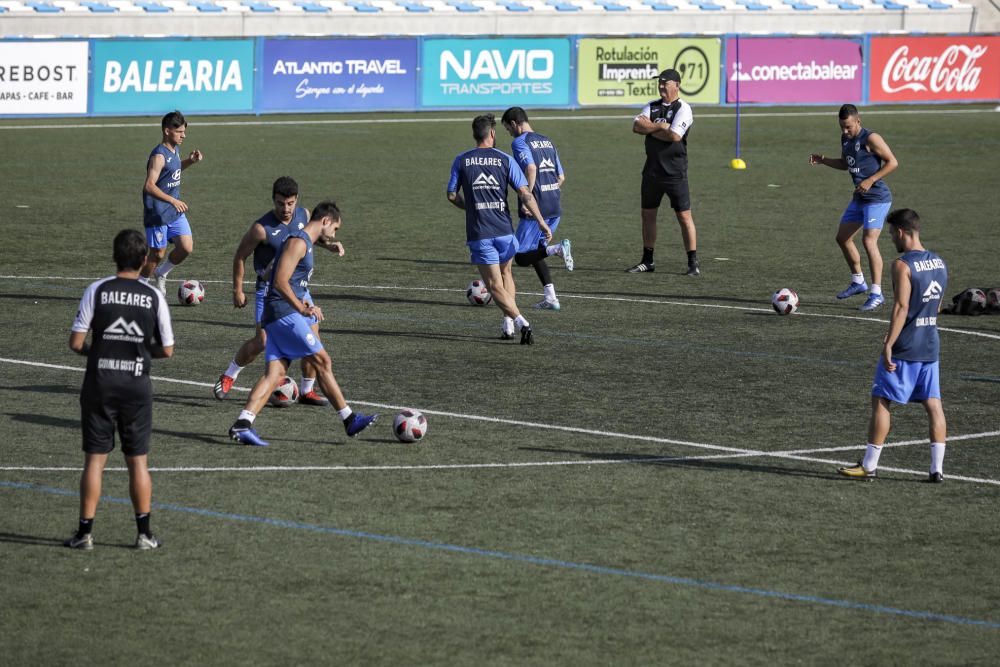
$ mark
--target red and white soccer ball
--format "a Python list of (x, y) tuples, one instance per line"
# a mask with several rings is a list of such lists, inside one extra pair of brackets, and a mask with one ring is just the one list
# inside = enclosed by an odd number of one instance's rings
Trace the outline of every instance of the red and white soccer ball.
[(428, 423), (424, 415), (418, 411), (410, 409), (404, 409), (396, 415), (393, 425), (393, 430), (396, 436), (400, 441), (408, 443), (419, 441), (426, 435)]
[(797, 310), (799, 299), (796, 292), (788, 288), (782, 288), (775, 292), (772, 296), (771, 302), (774, 309), (779, 315), (789, 315)]
[(274, 390), (269, 398), (269, 405), (276, 407), (288, 407), (297, 403), (299, 398), (299, 389), (294, 379), (286, 375), (281, 381), (276, 389)]
[(482, 280), (476, 279), (469, 283), (466, 294), (469, 301), (472, 305), (479, 306), (484, 306), (488, 304), (492, 301), (492, 295), (487, 288), (485, 284)]
[(202, 284), (196, 280), (184, 280), (178, 290), (178, 298), (181, 304), (187, 306), (195, 306), (199, 304), (204, 300), (205, 294), (205, 290)]
[(987, 291), (986, 296), (986, 303), (987, 309), (993, 312), (1000, 312), (1000, 288), (995, 288)]

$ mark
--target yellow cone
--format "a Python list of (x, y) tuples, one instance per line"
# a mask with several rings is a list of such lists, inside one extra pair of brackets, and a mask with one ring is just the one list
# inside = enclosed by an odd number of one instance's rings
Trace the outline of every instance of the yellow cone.
[(735, 170), (746, 170), (747, 166), (743, 159), (737, 158), (733, 158), (735, 159), (731, 160), (730, 167)]

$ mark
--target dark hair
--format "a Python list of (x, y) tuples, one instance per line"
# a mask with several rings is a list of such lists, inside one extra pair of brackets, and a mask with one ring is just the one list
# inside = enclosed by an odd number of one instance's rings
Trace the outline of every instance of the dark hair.
[(886, 219), (887, 223), (899, 229), (909, 232), (920, 232), (920, 218), (916, 211), (906, 208), (893, 210), (889, 213)]
[(496, 122), (493, 114), (486, 114), (475, 117), (472, 122), (473, 138), (478, 142), (483, 142), (489, 135), (490, 129), (495, 128)]
[(113, 258), (119, 271), (128, 270), (139, 270), (143, 265), (148, 249), (144, 234), (136, 229), (124, 229), (115, 236), (113, 243)]
[(290, 198), (299, 194), (299, 190), (297, 182), (289, 176), (282, 176), (275, 180), (272, 189), (272, 199), (279, 195), (285, 198)]
[(175, 110), (164, 115), (161, 121), (161, 129), (165, 130), (169, 128), (174, 129), (187, 126), (187, 122), (182, 113), (178, 110)]
[(511, 124), (509, 123), (518, 124), (528, 122), (528, 116), (526, 112), (522, 107), (515, 106), (509, 108), (503, 113), (501, 121), (504, 125)]
[(838, 113), (838, 117), (841, 121), (851, 117), (859, 117), (859, 112), (856, 106), (852, 104), (843, 104)]
[(336, 221), (341, 219), (341, 212), (336, 203), (332, 200), (324, 200), (315, 206), (312, 212), (310, 220), (313, 221), (319, 220), (328, 216)]

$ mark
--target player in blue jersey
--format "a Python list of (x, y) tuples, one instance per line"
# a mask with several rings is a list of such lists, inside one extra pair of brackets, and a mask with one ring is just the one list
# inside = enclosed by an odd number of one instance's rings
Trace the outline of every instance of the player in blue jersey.
[(454, 160), (447, 189), (447, 198), (452, 204), (466, 212), (466, 238), (471, 257), (493, 298), (504, 313), (500, 337), (512, 340), (515, 330), (521, 331), (521, 345), (533, 344), (533, 333), (529, 322), (519, 311), (516, 304), (516, 288), (511, 270), (511, 263), (519, 248), (507, 204), (507, 187), (517, 190), (522, 205), (533, 217), (546, 244), (551, 240), (551, 231), (541, 214), (522, 171), (512, 157), (496, 149), (495, 119), (492, 114), (478, 116), (471, 122), (476, 148), (458, 155)]
[[(557, 150), (549, 138), (535, 132), (529, 122), (526, 111), (519, 106), (506, 109), (501, 119), (503, 126), (513, 138), (512, 153), (525, 175), (529, 187), (550, 230), (554, 234), (560, 223), (561, 215), (561, 187), (565, 180), (565, 175)], [(519, 207), (519, 220), (516, 232), (519, 249), (513, 260), (519, 266), (533, 266), (543, 287), (544, 297), (534, 308), (559, 311), (560, 305), (545, 258), (554, 255), (562, 257), (568, 271), (573, 271), (574, 265), (570, 239), (564, 239), (559, 244), (545, 245), (541, 230), (523, 207)]]
[(890, 323), (872, 385), (872, 408), (868, 430), (868, 442), (864, 458), (856, 465), (838, 469), (840, 474), (854, 478), (875, 478), (880, 454), (891, 427), (890, 408), (892, 403), (922, 402), (928, 416), (931, 462), (928, 482), (943, 482), (943, 463), (946, 439), (946, 423), (939, 384), (939, 338), (937, 318), (947, 286), (948, 275), (946, 265), (938, 255), (925, 249), (920, 240), (920, 218), (912, 209), (898, 209), (890, 213), (887, 219), (893, 244), (902, 255), (893, 262), (891, 270), (895, 298)]
[(318, 383), (335, 407), (349, 437), (354, 437), (375, 421), (378, 415), (365, 415), (353, 412), (346, 402), (333, 372), (331, 359), (312, 324), (323, 321), (322, 309), (308, 301), (308, 284), (313, 272), (313, 247), (320, 242), (329, 246), (335, 242), (335, 234), (341, 226), (341, 212), (333, 201), (324, 201), (316, 206), (308, 223), (302, 230), (291, 231), (276, 256), (265, 299), (264, 309), (261, 322), (266, 332), (266, 372), (255, 385), (245, 406), (229, 431), (230, 438), (242, 444), (268, 446), (253, 427), (254, 420), (288, 370), (291, 360), (308, 359), (317, 370)]
[[(867, 299), (859, 310), (873, 311), (885, 303), (881, 287), (883, 263), (878, 246), (878, 239), (891, 205), (891, 193), (882, 179), (898, 167), (898, 162), (882, 136), (862, 126), (858, 110), (853, 104), (843, 104), (838, 114), (841, 131), (842, 154), (840, 158), (829, 158), (821, 154), (810, 154), (810, 164), (828, 166), (835, 169), (848, 171), (855, 186), (852, 200), (842, 216), (836, 238), (852, 274), (852, 283), (837, 295), (838, 300), (869, 291)], [(862, 270), (860, 256), (853, 240), (858, 231), (864, 229), (862, 242), (869, 260), (871, 285), (866, 284)]]
[[(143, 217), (149, 251), (148, 260), (142, 271), (142, 276), (148, 280), (155, 276), (155, 285), (164, 295), (166, 277), (173, 268), (189, 256), (193, 249), (193, 239), (190, 225), (186, 215), (189, 206), (180, 199), (180, 184), (182, 171), (204, 159), (201, 150), (193, 150), (186, 159), (182, 159), (179, 148), (186, 136), (187, 122), (179, 110), (165, 114), (161, 121), (162, 141), (151, 152), (147, 162), (147, 174), (143, 189)], [(175, 244), (168, 258), (165, 254), (169, 243)]]
[[(214, 397), (221, 400), (227, 396), (240, 372), (265, 350), (266, 334), (261, 323), (267, 286), (275, 256), (290, 232), (303, 229), (309, 220), (309, 211), (298, 205), (299, 186), (294, 179), (284, 176), (277, 179), (272, 186), (272, 197), (273, 209), (254, 222), (244, 235), (235, 253), (232, 270), (233, 300), (234, 308), (244, 308), (249, 303), (243, 289), (244, 269), (245, 260), (252, 255), (255, 274), (255, 312), (256, 334), (241, 345), (226, 371), (220, 376), (213, 389)], [(316, 373), (307, 360), (303, 360), (301, 388), (299, 402), (307, 405), (326, 406), (330, 402), (315, 391)], [(338, 242), (332, 242), (328, 249), (344, 256), (343, 246)], [(318, 336), (318, 323), (313, 330)], [(311, 296), (307, 295), (307, 301), (312, 302)]]

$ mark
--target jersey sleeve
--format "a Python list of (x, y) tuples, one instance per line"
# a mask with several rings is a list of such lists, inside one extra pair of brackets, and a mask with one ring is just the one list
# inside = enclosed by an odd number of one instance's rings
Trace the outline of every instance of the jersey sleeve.
[(563, 176), (565, 172), (561, 163), (561, 161), (557, 152), (556, 157), (556, 162), (557, 176)]
[(687, 104), (683, 102), (677, 110), (671, 123), (670, 129), (682, 137), (688, 132), (693, 123), (693, 115), (691, 107)]
[(447, 189), (447, 193), (454, 193), (458, 191), (459, 176), (460, 162), (461, 156), (457, 156), (453, 162)]
[(157, 290), (153, 290), (156, 292), (157, 304), (157, 310), (158, 332), (161, 347), (172, 347), (175, 343), (169, 309), (165, 298)]
[(508, 177), (510, 185), (516, 190), (520, 189), (522, 187), (527, 187), (528, 182), (521, 168), (514, 159), (509, 160)]
[(104, 280), (99, 280), (88, 286), (83, 295), (79, 305), (77, 314), (71, 326), (71, 331), (79, 333), (85, 333), (89, 331), (94, 313), (94, 301), (97, 288)]
[(646, 104), (642, 109), (635, 119), (636, 120), (641, 117), (644, 117), (650, 120), (651, 116), (651, 110), (650, 105)]
[(534, 161), (533, 156), (524, 138), (524, 134), (515, 138), (512, 143), (512, 152), (515, 159), (522, 170), (526, 169), (528, 165), (533, 165)]

